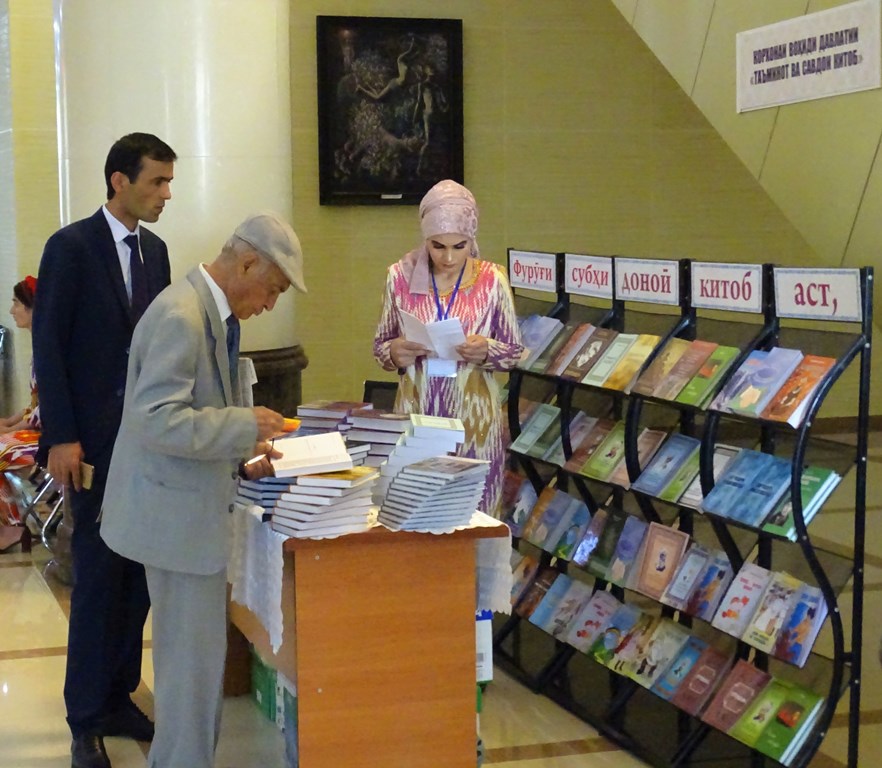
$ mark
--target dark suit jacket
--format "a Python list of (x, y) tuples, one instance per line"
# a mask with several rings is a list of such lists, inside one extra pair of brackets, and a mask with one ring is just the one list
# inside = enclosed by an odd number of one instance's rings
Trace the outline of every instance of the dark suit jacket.
[[(34, 363), (41, 403), (42, 424), (41, 447), (45, 451), (54, 444), (80, 441), (87, 461), (102, 475), (106, 472), (121, 419), (129, 350), (134, 326), (118, 256), (111, 232), (100, 208), (94, 215), (64, 227), (49, 238), (41, 259), (33, 318)], [(165, 242), (141, 226), (140, 243), (151, 301), (170, 281), (170, 267)]]

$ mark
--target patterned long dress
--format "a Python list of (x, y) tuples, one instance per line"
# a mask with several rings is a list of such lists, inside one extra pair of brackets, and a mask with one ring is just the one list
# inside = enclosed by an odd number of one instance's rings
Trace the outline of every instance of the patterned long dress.
[[(495, 263), (476, 260), (472, 278), (460, 286), (448, 316), (460, 318), (466, 336), (479, 335), (488, 338), (489, 350), (486, 362), (480, 366), (458, 361), (456, 377), (430, 377), (426, 375), (424, 357), (405, 370), (400, 381), (395, 410), (401, 413), (420, 413), (461, 419), (465, 428), (465, 440), (457, 453), (462, 456), (490, 461), (490, 470), (480, 510), (497, 516), (505, 458), (498, 385), (493, 372), (508, 370), (515, 366), (523, 351), (510, 287), (503, 270)], [(412, 294), (400, 264), (396, 263), (388, 271), (383, 308), (374, 343), (374, 356), (385, 370), (397, 370), (390, 356), (391, 341), (401, 336), (398, 309), (412, 313), (425, 323), (438, 320), (434, 294)], [(439, 296), (443, 310), (447, 310), (451, 294), (450, 290)]]

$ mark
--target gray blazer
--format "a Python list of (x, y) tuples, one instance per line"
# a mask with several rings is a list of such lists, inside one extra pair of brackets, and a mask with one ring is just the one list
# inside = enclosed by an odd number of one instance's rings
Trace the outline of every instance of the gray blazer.
[(122, 422), (113, 453), (104, 499), (101, 535), (110, 548), (125, 557), (157, 568), (195, 574), (214, 574), (226, 566), (230, 506), (234, 495), (238, 463), (251, 452), (257, 439), (257, 424), (251, 409), (236, 406), (230, 380), (225, 327), (204, 277), (197, 267), (184, 279), (175, 281), (152, 302), (135, 329), (130, 353)]

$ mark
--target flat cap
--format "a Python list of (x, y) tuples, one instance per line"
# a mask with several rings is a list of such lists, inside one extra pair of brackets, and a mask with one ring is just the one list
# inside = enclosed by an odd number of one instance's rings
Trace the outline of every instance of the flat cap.
[(301, 246), (298, 237), (290, 225), (276, 213), (271, 211), (263, 211), (249, 216), (235, 229), (234, 236), (246, 242), (262, 255), (274, 262), (297, 290), (303, 293), (307, 292), (303, 276), (303, 259)]

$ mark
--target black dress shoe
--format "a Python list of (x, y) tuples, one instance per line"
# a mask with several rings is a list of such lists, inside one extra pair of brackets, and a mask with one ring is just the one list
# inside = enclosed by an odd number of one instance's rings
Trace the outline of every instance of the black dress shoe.
[(98, 734), (73, 737), (71, 748), (71, 768), (111, 768), (111, 764), (104, 747), (103, 740)]
[(154, 725), (146, 715), (132, 702), (128, 702), (127, 704), (104, 718), (99, 725), (99, 733), (103, 736), (120, 736), (127, 737), (140, 741), (152, 741), (154, 734)]

